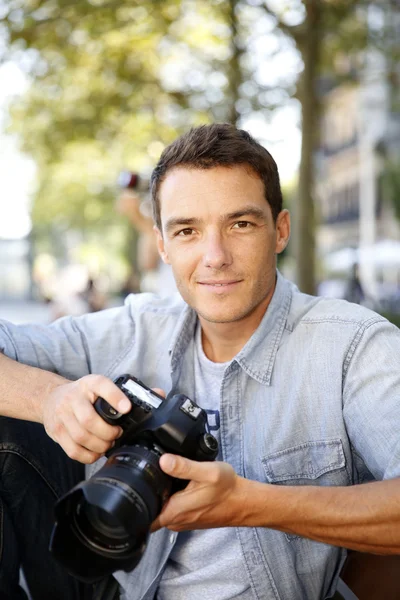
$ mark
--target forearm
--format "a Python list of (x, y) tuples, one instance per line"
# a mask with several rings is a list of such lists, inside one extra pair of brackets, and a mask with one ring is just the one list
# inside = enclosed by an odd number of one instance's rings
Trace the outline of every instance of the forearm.
[(156, 240), (153, 230), (151, 232), (141, 236), (139, 240), (138, 247), (138, 263), (139, 269), (143, 272), (156, 269), (159, 263), (160, 258), (156, 244)]
[(143, 234), (148, 234), (153, 235), (153, 228), (154, 224), (153, 220), (143, 215), (138, 211), (136, 212), (128, 212), (127, 217), (133, 227)]
[(243, 525), (268, 527), (310, 538), (319, 541), (360, 551), (379, 554), (400, 554), (400, 478), (385, 481), (345, 487), (287, 486), (275, 486), (242, 480), (243, 498), (247, 507), (243, 520)]
[(0, 353), (0, 415), (37, 422), (42, 422), (42, 410), (43, 402), (54, 389), (68, 381), (60, 376), (53, 373), (19, 363), (11, 359)]

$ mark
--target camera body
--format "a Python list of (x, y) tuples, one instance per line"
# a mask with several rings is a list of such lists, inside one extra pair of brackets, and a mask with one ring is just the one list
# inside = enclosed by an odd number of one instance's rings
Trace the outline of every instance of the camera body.
[(122, 426), (123, 435), (117, 440), (113, 449), (108, 454), (114, 454), (115, 450), (122, 446), (133, 443), (140, 438), (158, 446), (162, 451), (181, 455), (191, 459), (201, 461), (214, 459), (218, 452), (218, 445), (214, 437), (207, 432), (207, 420), (206, 413), (194, 402), (183, 394), (177, 394), (166, 399), (149, 388), (138, 379), (130, 375), (123, 375), (115, 380), (115, 384), (119, 387), (129, 399), (132, 405), (130, 412), (126, 414), (117, 413), (102, 397), (97, 399), (94, 406), (99, 415), (109, 424)]
[(165, 399), (131, 375), (122, 375), (114, 381), (130, 400), (132, 407), (128, 414), (120, 414), (102, 398), (98, 398), (94, 405), (95, 410), (108, 423), (122, 427), (123, 434), (107, 454), (108, 460), (89, 480), (80, 483), (60, 499), (55, 506), (56, 521), (50, 543), (50, 550), (59, 562), (64, 565), (71, 574), (84, 581), (92, 582), (118, 570), (131, 571), (139, 562), (146, 547), (151, 523), (161, 511), (163, 505), (172, 493), (186, 486), (188, 482), (168, 476), (159, 468), (159, 457), (167, 451), (193, 460), (204, 461), (214, 460), (218, 453), (218, 442), (207, 430), (207, 414), (193, 400), (182, 394), (170, 395)]

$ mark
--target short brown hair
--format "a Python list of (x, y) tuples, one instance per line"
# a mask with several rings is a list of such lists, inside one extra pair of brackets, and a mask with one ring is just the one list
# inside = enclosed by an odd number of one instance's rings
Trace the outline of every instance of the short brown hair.
[(264, 183), (265, 197), (270, 205), (274, 222), (282, 208), (282, 195), (277, 165), (269, 152), (252, 137), (249, 133), (230, 124), (219, 124), (203, 125), (189, 130), (164, 149), (151, 177), (151, 195), (154, 221), (159, 229), (161, 229), (161, 223), (159, 193), (160, 186), (168, 171), (175, 167), (182, 166), (195, 169), (208, 169), (220, 166), (232, 167), (236, 165), (249, 165)]

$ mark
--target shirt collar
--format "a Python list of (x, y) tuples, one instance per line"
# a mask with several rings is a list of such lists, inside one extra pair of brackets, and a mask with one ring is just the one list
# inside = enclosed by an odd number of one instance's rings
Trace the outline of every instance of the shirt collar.
[(291, 304), (293, 289), (295, 286), (281, 276), (277, 270), (277, 278), (275, 290), (270, 303), (257, 329), (235, 358), (236, 361), (248, 375), (265, 385), (270, 385), (273, 368), (276, 356), (283, 334), (287, 320)]
[[(258, 328), (234, 359), (248, 375), (265, 385), (270, 385), (271, 377), (276, 355), (284, 330), (291, 304), (293, 290), (295, 286), (288, 281), (277, 271), (277, 280), (273, 296)], [(195, 311), (186, 305), (178, 321), (169, 349), (169, 353), (171, 357), (171, 367), (174, 371), (194, 334), (197, 317)]]

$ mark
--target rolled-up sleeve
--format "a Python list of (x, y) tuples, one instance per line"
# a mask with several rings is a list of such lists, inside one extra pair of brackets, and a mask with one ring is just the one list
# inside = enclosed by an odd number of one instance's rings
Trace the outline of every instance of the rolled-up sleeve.
[(0, 321), (0, 351), (16, 361), (56, 373), (70, 379), (76, 379), (90, 373), (97, 373), (106, 374), (111, 370), (114, 363), (123, 352), (134, 342), (134, 324), (130, 307), (125, 306), (111, 309), (78, 317), (65, 317), (47, 325), (17, 325), (4, 321)]
[(377, 318), (364, 323), (357, 332), (348, 351), (345, 366), (343, 396), (345, 421), (352, 446), (376, 479), (387, 479), (400, 477), (400, 331), (397, 327), (385, 320)]

